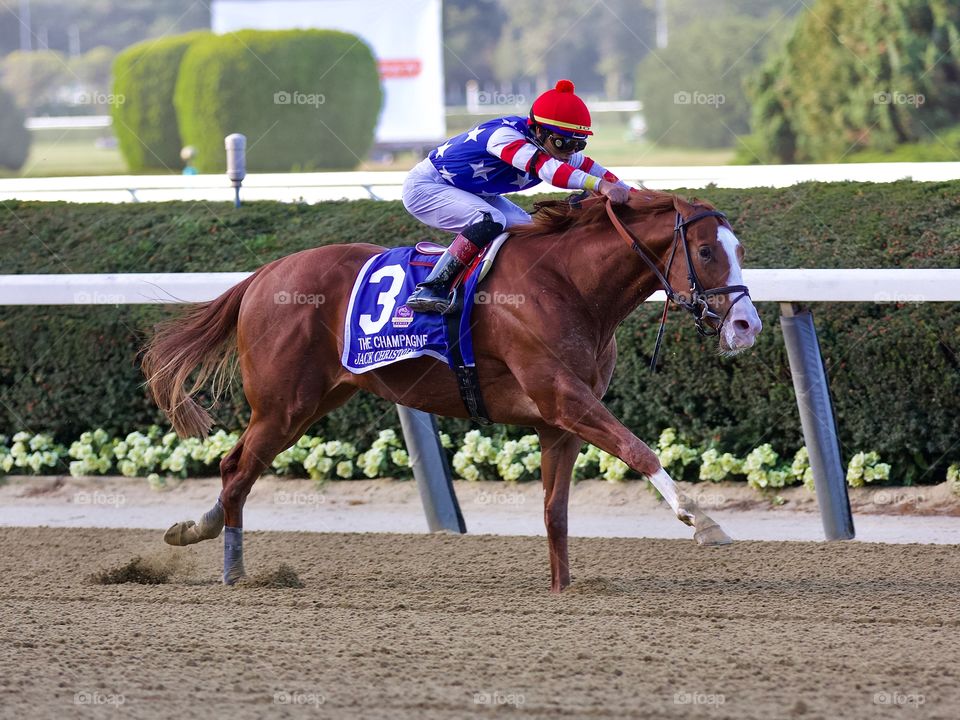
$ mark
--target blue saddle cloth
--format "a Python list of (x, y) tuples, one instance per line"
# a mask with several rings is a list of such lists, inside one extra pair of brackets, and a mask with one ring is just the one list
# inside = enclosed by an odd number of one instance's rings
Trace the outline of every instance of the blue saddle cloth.
[(425, 279), (440, 256), (420, 253), (415, 247), (403, 247), (389, 250), (370, 258), (361, 270), (353, 286), (345, 320), (344, 345), (341, 361), (346, 370), (359, 374), (397, 362), (426, 355), (447, 362), (454, 371), (457, 367), (455, 360), (457, 348), (465, 366), (472, 367), (475, 363), (469, 322), (474, 303), (474, 295), (479, 276), (478, 272), (470, 273), (458, 291), (463, 299), (463, 310), (458, 330), (448, 326), (447, 317), (432, 313), (415, 313), (404, 304), (419, 283)]

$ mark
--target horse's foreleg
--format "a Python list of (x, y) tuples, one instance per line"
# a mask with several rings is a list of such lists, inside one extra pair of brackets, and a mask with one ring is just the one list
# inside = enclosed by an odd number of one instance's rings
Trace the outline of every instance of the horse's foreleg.
[(534, 397), (544, 418), (553, 425), (577, 436), (606, 452), (621, 459), (633, 470), (648, 477), (681, 521), (694, 527), (696, 543), (703, 545), (726, 545), (732, 541), (714, 520), (705, 514), (693, 500), (682, 494), (653, 451), (616, 419), (592, 392), (588, 386), (577, 378), (568, 376), (556, 380), (549, 393), (540, 398)]
[(538, 429), (541, 447), (541, 471), (544, 490), (544, 517), (548, 537), (551, 571), (551, 591), (560, 592), (570, 584), (568, 545), (568, 528), (567, 524), (569, 491), (573, 467), (582, 441), (575, 436), (552, 428)]

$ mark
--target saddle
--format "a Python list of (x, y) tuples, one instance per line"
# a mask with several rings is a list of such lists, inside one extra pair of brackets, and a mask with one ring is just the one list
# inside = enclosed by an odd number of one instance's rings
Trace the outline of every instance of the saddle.
[[(479, 273), (477, 282), (481, 282), (489, 273), (500, 249), (509, 237), (509, 233), (505, 232), (499, 235), (485, 248), (475, 258), (455, 279), (450, 290), (454, 291), (475, 273)], [(420, 241), (415, 247), (417, 252), (425, 255), (440, 256), (447, 248), (431, 241)]]

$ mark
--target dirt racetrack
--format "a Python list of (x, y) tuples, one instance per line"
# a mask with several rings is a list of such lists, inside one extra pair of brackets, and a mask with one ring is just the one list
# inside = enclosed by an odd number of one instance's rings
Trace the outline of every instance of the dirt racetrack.
[[(741, 542), (725, 549), (701, 549), (689, 541), (572, 539), (573, 587), (561, 596), (550, 595), (545, 541), (541, 538), (359, 534), (247, 533), (247, 570), (252, 574), (290, 564), (305, 588), (223, 587), (217, 582), (222, 550), (219, 540), (184, 549), (164, 548), (156, 531), (4, 528), (0, 530), (0, 714), (4, 717), (174, 717), (457, 718), (474, 716), (600, 718), (960, 718), (960, 554), (953, 546)], [(89, 574), (125, 563), (137, 555), (175, 570), (165, 585), (95, 585)]]

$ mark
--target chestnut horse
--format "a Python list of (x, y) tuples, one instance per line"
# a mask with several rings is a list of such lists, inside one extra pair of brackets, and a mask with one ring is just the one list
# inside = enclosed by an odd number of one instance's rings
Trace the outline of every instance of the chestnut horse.
[[(730, 542), (723, 530), (677, 489), (655, 453), (612, 415), (601, 402), (616, 364), (615, 329), (644, 299), (667, 284), (668, 294), (693, 314), (702, 332), (719, 335), (719, 351), (730, 355), (752, 346), (762, 324), (741, 280), (742, 248), (722, 214), (705, 204), (693, 204), (673, 195), (645, 190), (632, 192), (628, 203), (614, 207), (599, 197), (582, 204), (545, 203), (529, 225), (513, 229), (483, 287), (491, 296), (523, 297), (523, 303), (475, 305), (473, 321), (476, 363), (488, 414), (494, 422), (533, 427), (539, 435), (552, 590), (559, 592), (569, 585), (567, 510), (573, 465), (584, 441), (622, 459), (633, 470), (650, 478), (679, 519), (694, 528), (697, 543), (713, 546)], [(212, 418), (192, 397), (209, 379), (229, 376), (235, 351), (252, 417), (238, 443), (221, 462), (222, 488), (217, 504), (196, 523), (187, 520), (171, 527), (164, 538), (169, 544), (184, 545), (218, 537), (226, 524), (224, 582), (230, 584), (242, 576), (242, 509), (253, 484), (278, 453), (291, 446), (313, 424), (362, 389), (396, 403), (444, 416), (468, 417), (453, 373), (446, 364), (428, 357), (405, 360), (358, 376), (340, 365), (346, 309), (354, 281), (366, 260), (386, 249), (372, 244), (333, 244), (305, 251), (271, 262), (211, 302), (195, 305), (159, 327), (148, 345), (142, 365), (154, 398), (181, 436), (206, 435)], [(275, 299), (296, 294), (324, 297), (319, 304), (281, 304)]]

